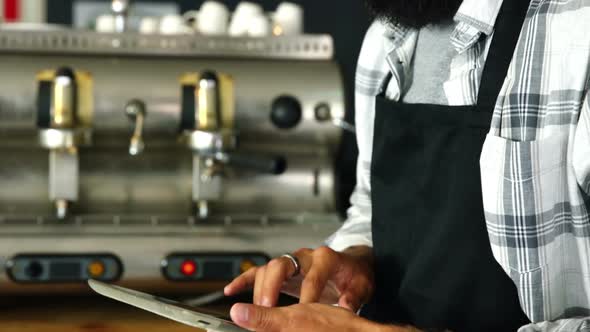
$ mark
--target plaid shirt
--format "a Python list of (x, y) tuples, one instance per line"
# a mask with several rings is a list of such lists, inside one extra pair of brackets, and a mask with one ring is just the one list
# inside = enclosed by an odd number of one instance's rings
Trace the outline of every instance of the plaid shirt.
[[(523, 327), (519, 331), (590, 331), (590, 221), (588, 215), (590, 204), (590, 74), (590, 0), (532, 0), (514, 56), (495, 108), (491, 129), (482, 151), (481, 162), (483, 200), (491, 246), (495, 257), (517, 286), (522, 307), (534, 324)], [(368, 31), (359, 58), (356, 81), (356, 120), (359, 157), (357, 168), (357, 187), (351, 198), (352, 205), (347, 222), (327, 242), (333, 249), (340, 250), (356, 245), (372, 246), (371, 227), (370, 173), (376, 96), (389, 73), (394, 75), (386, 90), (387, 98), (398, 101), (408, 87), (407, 77), (413, 74), (411, 63), (419, 31), (402, 26), (390, 26), (376, 21)], [(458, 52), (451, 65), (449, 78), (443, 86), (450, 105), (472, 105), (476, 103), (480, 79), (502, 0), (464, 0), (455, 18), (457, 25), (450, 41)]]

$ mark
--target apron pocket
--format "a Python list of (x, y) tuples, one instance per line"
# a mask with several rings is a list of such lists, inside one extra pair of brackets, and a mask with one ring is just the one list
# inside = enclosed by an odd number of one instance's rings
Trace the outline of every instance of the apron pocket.
[(489, 134), (483, 148), (480, 162), (481, 167), (483, 202), (489, 238), (495, 258), (509, 275), (513, 276), (514, 272), (530, 274), (541, 270), (553, 259), (561, 256), (561, 249), (554, 239), (561, 234), (571, 218), (569, 208), (567, 152), (568, 140), (567, 136), (554, 137), (530, 142), (519, 142), (509, 140)]

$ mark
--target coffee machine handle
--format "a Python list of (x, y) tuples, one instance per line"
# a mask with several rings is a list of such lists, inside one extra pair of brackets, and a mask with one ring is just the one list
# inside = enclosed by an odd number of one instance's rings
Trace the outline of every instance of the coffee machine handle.
[(130, 141), (129, 150), (129, 154), (133, 156), (137, 156), (143, 152), (145, 148), (143, 137), (143, 133), (144, 125), (146, 114), (146, 106), (144, 102), (138, 99), (132, 99), (125, 107), (125, 113), (134, 124), (133, 134)]

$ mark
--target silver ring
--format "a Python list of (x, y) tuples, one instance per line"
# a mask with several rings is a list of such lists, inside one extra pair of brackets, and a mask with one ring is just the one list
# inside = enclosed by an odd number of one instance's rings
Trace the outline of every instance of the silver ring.
[(290, 260), (294, 266), (295, 270), (291, 277), (294, 277), (299, 275), (301, 271), (301, 267), (299, 261), (294, 255), (290, 254), (285, 254), (280, 257), (282, 258), (286, 258)]

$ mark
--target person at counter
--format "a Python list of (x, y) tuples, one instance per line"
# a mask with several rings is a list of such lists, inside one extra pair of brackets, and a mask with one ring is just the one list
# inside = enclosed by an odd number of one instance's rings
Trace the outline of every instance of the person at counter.
[[(328, 240), (328, 247), (300, 250), (243, 273), (225, 288), (229, 296), (253, 287), (255, 304), (236, 304), (230, 312), (236, 324), (253, 331), (586, 331), (590, 330), (590, 120), (590, 0), (366, 0), (377, 18), (367, 33), (359, 59), (356, 82), (356, 120), (359, 155), (356, 189), (345, 225)], [(298, 281), (300, 304), (275, 309), (280, 290)], [(319, 303), (338, 303), (338, 307)]]

